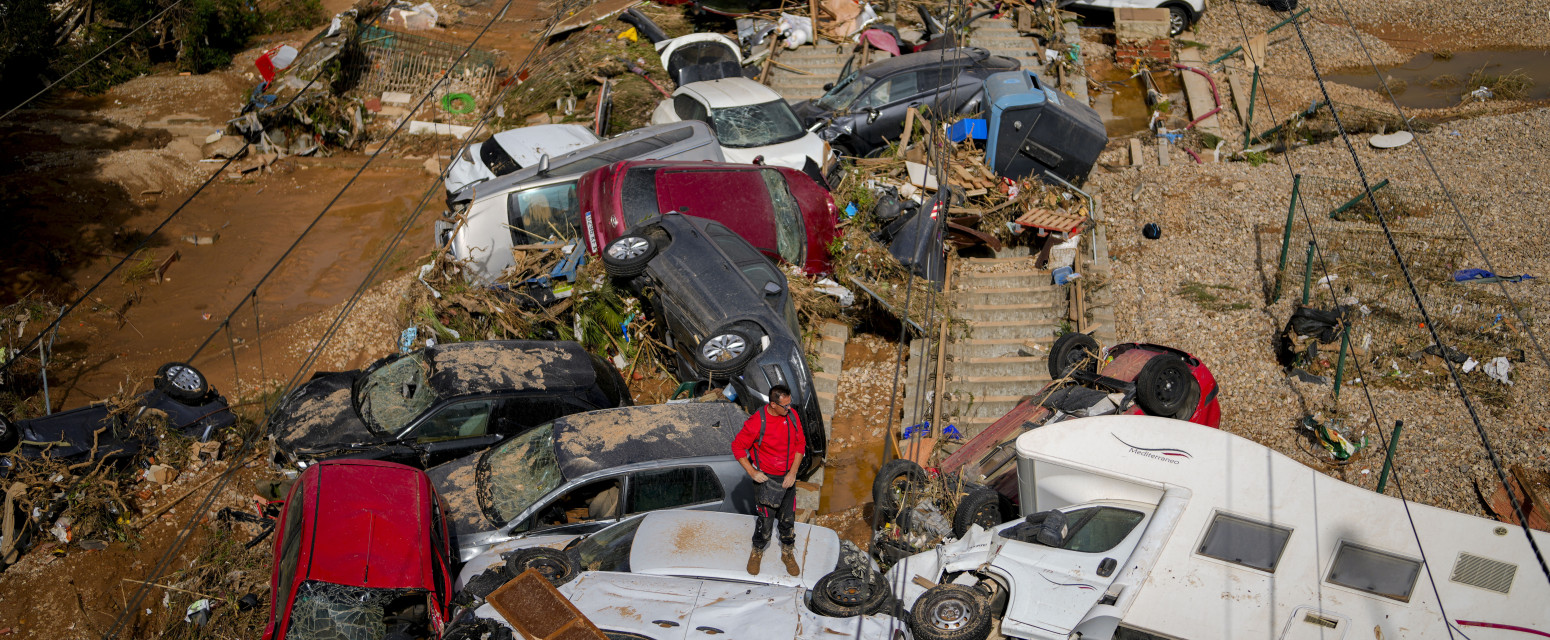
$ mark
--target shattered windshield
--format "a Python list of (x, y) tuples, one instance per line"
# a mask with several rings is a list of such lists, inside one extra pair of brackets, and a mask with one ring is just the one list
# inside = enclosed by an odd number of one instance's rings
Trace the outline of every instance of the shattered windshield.
[(800, 138), (807, 133), (788, 104), (783, 99), (760, 104), (715, 109), (711, 110), (711, 118), (720, 144), (725, 147), (746, 148), (779, 144)]
[(866, 84), (858, 71), (854, 72), (839, 82), (828, 92), (817, 100), (817, 105), (829, 110), (838, 111), (848, 108)]
[(285, 636), (287, 640), (379, 640), (387, 635), (389, 619), (397, 627), (406, 623), (412, 626), (425, 625), (424, 610), (427, 603), (426, 592), (418, 590), (392, 589), (347, 586), (317, 581), (306, 581), (299, 587), (291, 610), (290, 625)]
[(635, 534), (644, 518), (638, 517), (617, 524), (604, 529), (578, 543), (574, 550), (583, 570), (596, 571), (630, 572), (629, 559)]
[(785, 178), (775, 169), (767, 169), (760, 172), (774, 204), (778, 254), (789, 264), (802, 265), (806, 244), (806, 240), (801, 218), (802, 214), (800, 207), (789, 191)]
[(396, 434), (437, 401), (438, 397), (426, 382), (430, 374), (430, 364), (421, 353), (414, 353), (394, 360), (369, 373), (362, 382), (356, 394), (358, 412), (365, 423), (380, 432)]
[(494, 449), (481, 460), (476, 472), (477, 494), (481, 509), (494, 523), (503, 524), (511, 521), (545, 495), (557, 488), (564, 480), (554, 455), (553, 425), (546, 424), (515, 437)]

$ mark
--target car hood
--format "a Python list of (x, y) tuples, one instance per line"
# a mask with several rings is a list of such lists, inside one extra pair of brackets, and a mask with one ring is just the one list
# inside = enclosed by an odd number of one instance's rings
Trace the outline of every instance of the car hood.
[(485, 532), (504, 523), (490, 523), (480, 507), (477, 497), (477, 477), (476, 470), (480, 459), (485, 452), (481, 451), (431, 468), (426, 471), (432, 484), (445, 501), (448, 509), (447, 518), (458, 536)]
[(810, 132), (797, 139), (778, 144), (758, 147), (742, 148), (723, 147), (723, 153), (728, 162), (741, 163), (752, 163), (755, 158), (762, 156), (765, 165), (786, 167), (802, 171), (808, 158), (821, 167), (825, 160), (823, 151), (824, 141), (815, 134)]
[(481, 162), (477, 160), (483, 143), (474, 143), (468, 147), (465, 153), (454, 160), (448, 170), (444, 185), (447, 192), (454, 194), (473, 184), (495, 178), (494, 174)]
[(293, 392), (276, 412), (271, 421), (271, 431), (279, 448), (294, 455), (326, 452), (353, 444), (383, 440), (363, 422), (355, 411), (352, 402), (352, 386), (361, 373), (353, 371), (349, 372), (320, 374)]

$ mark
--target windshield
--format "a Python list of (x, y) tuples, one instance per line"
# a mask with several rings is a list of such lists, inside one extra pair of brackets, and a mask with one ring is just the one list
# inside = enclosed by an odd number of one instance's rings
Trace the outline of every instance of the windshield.
[(396, 625), (407, 621), (414, 631), (430, 632), (424, 612), (427, 599), (425, 591), (406, 589), (388, 589), (348, 586), (316, 581), (308, 581), (299, 586), (291, 611), (290, 624), (285, 636), (287, 640), (379, 640), (387, 635), (387, 620), (391, 617)]
[(608, 527), (581, 541), (574, 549), (583, 570), (596, 571), (630, 572), (629, 559), (634, 536), (644, 517), (638, 517)]
[(545, 495), (557, 488), (564, 480), (554, 456), (553, 425), (549, 423), (515, 437), (486, 454), (476, 470), (477, 497), (484, 514), (497, 524), (510, 522)]
[(380, 432), (397, 434), (439, 399), (426, 382), (430, 374), (430, 363), (418, 352), (391, 361), (368, 374), (362, 381), (356, 395), (359, 415), (366, 424)]
[(711, 110), (711, 118), (720, 144), (725, 147), (746, 148), (773, 145), (791, 141), (802, 137), (806, 132), (784, 99), (765, 103), (716, 109)]
[(773, 168), (760, 171), (774, 204), (778, 253), (788, 264), (799, 265), (803, 264), (803, 254), (806, 247), (806, 239), (801, 218), (801, 209), (789, 190), (785, 178)]
[(839, 111), (849, 107), (856, 97), (862, 90), (865, 84), (859, 72), (853, 72), (835, 85), (831, 90), (817, 100), (817, 105), (826, 109), (834, 111)]

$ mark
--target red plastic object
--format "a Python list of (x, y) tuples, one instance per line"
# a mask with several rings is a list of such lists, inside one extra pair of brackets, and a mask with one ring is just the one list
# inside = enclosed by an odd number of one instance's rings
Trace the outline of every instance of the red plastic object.
[(260, 55), (255, 61), (255, 66), (266, 83), (273, 83), (278, 71), (283, 70), (293, 64), (298, 54), (297, 50), (289, 45), (279, 45)]

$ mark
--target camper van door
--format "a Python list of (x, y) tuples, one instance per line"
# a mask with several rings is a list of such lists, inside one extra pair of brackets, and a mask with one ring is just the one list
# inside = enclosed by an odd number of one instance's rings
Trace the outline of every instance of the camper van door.
[(1000, 547), (991, 569), (1003, 573), (1014, 586), (1002, 628), (1004, 635), (1024, 638), (1047, 637), (1066, 637), (1100, 600), (1120, 569), (1125, 566), (1150, 521), (1156, 505), (1129, 501), (1105, 501), (1060, 509), (1068, 516), (1069, 531), (1066, 541), (1059, 549), (1030, 542), (1008, 540)]

